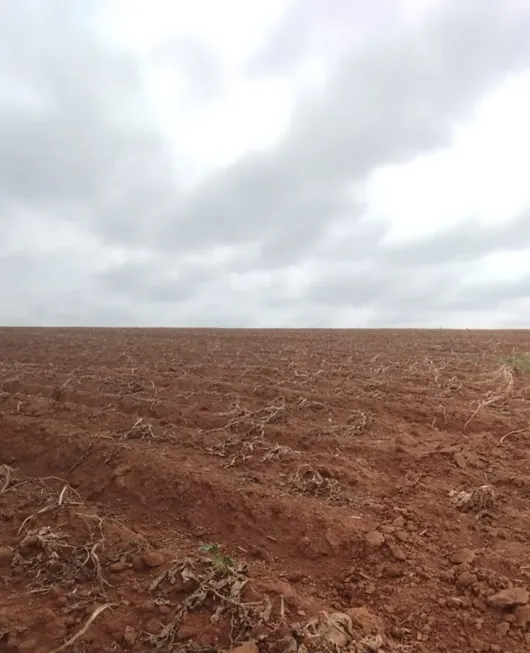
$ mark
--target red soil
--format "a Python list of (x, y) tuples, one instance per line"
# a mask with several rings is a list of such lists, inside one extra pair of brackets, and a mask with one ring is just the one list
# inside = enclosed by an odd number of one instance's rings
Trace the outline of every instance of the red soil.
[[(297, 651), (306, 622), (319, 613), (347, 612), (357, 634), (381, 634), (381, 650), (509, 652), (530, 651), (530, 608), (525, 588), (530, 586), (530, 378), (507, 358), (515, 352), (524, 357), (530, 344), (527, 332), (367, 331), (284, 331), (1, 329), (0, 342), (0, 651), (48, 653), (57, 650), (85, 652), (220, 650), (254, 639), (261, 653)], [(200, 550), (201, 545), (214, 543), (238, 565), (245, 563), (249, 570), (233, 576), (249, 583), (226, 600), (221, 580), (196, 606), (188, 600), (211, 570), (211, 557), (223, 567), (215, 578), (223, 578), (224, 558)], [(190, 580), (177, 575), (187, 564), (195, 576)]]

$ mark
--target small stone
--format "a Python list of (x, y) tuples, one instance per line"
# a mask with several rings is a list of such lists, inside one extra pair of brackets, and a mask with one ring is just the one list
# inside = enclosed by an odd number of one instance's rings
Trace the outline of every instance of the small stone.
[(124, 475), (128, 473), (132, 470), (131, 466), (127, 464), (121, 464), (116, 467), (113, 472), (113, 476), (115, 477), (119, 477)]
[(465, 468), (467, 465), (466, 457), (460, 452), (456, 452), (453, 457), (454, 462), (457, 467), (461, 468)]
[(6, 567), (10, 565), (12, 561), (14, 556), (14, 552), (11, 548), (2, 546), (0, 549), (0, 567)]
[(156, 606), (155, 602), (151, 599), (147, 599), (139, 606), (141, 611), (146, 612), (151, 612), (155, 610)]
[(131, 564), (132, 562), (132, 567), (137, 570), (141, 570), (145, 567), (144, 566), (143, 560), (141, 555), (135, 555), (132, 557)]
[(530, 605), (524, 605), (516, 608), (515, 613), (515, 618), (517, 623), (520, 627), (525, 628), (530, 622)]
[(364, 635), (371, 635), (383, 632), (383, 622), (381, 618), (371, 612), (366, 606), (361, 606), (363, 607), (352, 608), (346, 611), (346, 613), (350, 618), (354, 626), (356, 626), (361, 630)]
[(468, 548), (460, 548), (455, 551), (450, 558), (451, 563), (457, 565), (466, 564), (470, 564), (474, 561), (475, 557), (475, 552)]
[(303, 572), (297, 571), (293, 571), (286, 574), (286, 576), (287, 580), (293, 583), (298, 583), (304, 580), (306, 576)]
[(402, 542), (407, 542), (410, 540), (410, 536), (408, 532), (403, 530), (398, 530), (395, 535), (397, 539), (398, 539)]
[(393, 627), (391, 631), (391, 634), (395, 639), (400, 640), (404, 638), (407, 634), (408, 631), (405, 628), (401, 627)]
[[(155, 618), (152, 618), (147, 621), (145, 628), (146, 632), (150, 634), (155, 635), (159, 634), (163, 630), (163, 625), (160, 620)], [(180, 636), (180, 630), (179, 633)]]
[(129, 566), (125, 561), (121, 560), (112, 564), (111, 564), (109, 568), (111, 572), (115, 573), (119, 573), (127, 569)]
[(254, 641), (247, 641), (231, 650), (231, 653), (259, 653), (257, 645)]
[(492, 596), (488, 597), (487, 601), (489, 605), (495, 608), (504, 609), (526, 605), (529, 600), (529, 596), (528, 592), (525, 588), (518, 587), (512, 588), (505, 589)]
[(510, 623), (506, 621), (504, 621), (497, 625), (496, 630), (496, 635), (499, 637), (505, 637), (508, 633), (510, 629)]
[(394, 563), (395, 564), (390, 564), (384, 567), (382, 571), (382, 577), (392, 579), (398, 578), (404, 576), (404, 571), (402, 566)]
[(367, 546), (371, 549), (376, 549), (381, 547), (385, 542), (385, 538), (383, 534), (377, 530), (367, 532), (364, 539)]
[(464, 588), (470, 587), (472, 585), (477, 581), (477, 577), (473, 574), (469, 572), (464, 572), (459, 575), (456, 581), (456, 585), (459, 587)]
[(163, 556), (158, 551), (146, 550), (141, 555), (142, 562), (148, 567), (152, 568), (160, 566), (164, 564), (165, 560)]
[(476, 637), (472, 636), (469, 639), (469, 644), (472, 650), (477, 653), (482, 653), (486, 648), (486, 646), (484, 642), (480, 639)]
[(399, 561), (405, 561), (406, 559), (406, 555), (404, 551), (397, 544), (393, 543), (389, 543), (388, 545), (391, 552), (394, 558)]
[(137, 633), (132, 627), (128, 626), (125, 629), (123, 637), (124, 642), (129, 646), (133, 646), (136, 642), (137, 638)]

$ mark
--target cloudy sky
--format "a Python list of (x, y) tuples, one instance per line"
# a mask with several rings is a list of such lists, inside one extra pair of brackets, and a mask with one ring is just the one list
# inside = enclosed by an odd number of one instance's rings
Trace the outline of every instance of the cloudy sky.
[(530, 327), (530, 0), (223, 0), (4, 0), (0, 4), (0, 324), (74, 325), (328, 327), (369, 326)]

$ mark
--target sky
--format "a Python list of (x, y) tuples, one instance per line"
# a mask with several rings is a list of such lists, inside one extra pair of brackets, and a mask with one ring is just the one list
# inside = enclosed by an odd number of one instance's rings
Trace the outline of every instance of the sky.
[(530, 0), (252, 0), (150, 0), (0, 0), (0, 323), (5, 325), (267, 327), (530, 327)]

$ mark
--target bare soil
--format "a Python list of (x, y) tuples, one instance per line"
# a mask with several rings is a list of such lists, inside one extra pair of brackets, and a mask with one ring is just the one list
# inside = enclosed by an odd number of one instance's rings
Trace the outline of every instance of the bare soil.
[(73, 329), (0, 329), (0, 652), (46, 653), (220, 651), (243, 645), (242, 652), (381, 651), (463, 651), (516, 653), (530, 650), (530, 402), (530, 374), (513, 362), (530, 350), (529, 332), (415, 331), (284, 331)]

